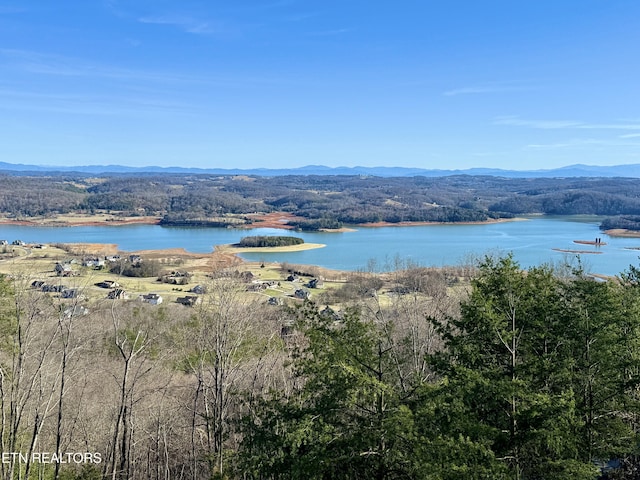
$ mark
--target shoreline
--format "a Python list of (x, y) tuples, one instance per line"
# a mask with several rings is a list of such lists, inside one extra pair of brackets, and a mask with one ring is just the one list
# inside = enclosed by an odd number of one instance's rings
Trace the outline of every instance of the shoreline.
[[(87, 217), (86, 219), (82, 218), (74, 219), (16, 219), (0, 218), (0, 226), (4, 225), (8, 225), (32, 227), (46, 227), (54, 228), (58, 227), (95, 226), (105, 226), (112, 227), (131, 225), (158, 225), (162, 221), (161, 217), (154, 217), (147, 216), (143, 217), (131, 217), (100, 219)], [(293, 227), (282, 221), (282, 217), (278, 215), (278, 220), (274, 221), (270, 220), (261, 220), (252, 224), (240, 224), (236, 226), (230, 224), (230, 228), (236, 228), (240, 230), (248, 230), (260, 228), (272, 228), (284, 230), (294, 230)], [(335, 229), (321, 229), (317, 232), (330, 233), (340, 233), (356, 231), (356, 229), (347, 227), (343, 227)], [(200, 228), (228, 228), (226, 227), (213, 227), (203, 226)], [(312, 231), (307, 233), (317, 233)]]
[(562, 253), (583, 254), (602, 254), (603, 252), (602, 251), (598, 251), (578, 250), (568, 249), (556, 248), (552, 248), (553, 251), (562, 252)]
[(523, 217), (515, 217), (513, 218), (509, 218), (489, 219), (481, 221), (448, 222), (417, 221), (404, 221), (395, 223), (382, 221), (380, 222), (374, 222), (359, 224), (356, 226), (368, 228), (389, 227), (400, 227), (423, 226), (456, 225), (484, 225), (517, 221), (528, 221), (528, 219)]
[(33, 227), (49, 227), (53, 228), (60, 227), (93, 226), (112, 226), (137, 225), (156, 225), (160, 223), (161, 217), (152, 217), (148, 216), (140, 217), (132, 217), (114, 218), (110, 217), (100, 219), (100, 216), (92, 218), (89, 216), (85, 218), (79, 217), (76, 219), (32, 219), (28, 220), (24, 219), (16, 219), (0, 218), (0, 225), (11, 225)]
[[(32, 227), (52, 227), (101, 226), (150, 225), (158, 225), (161, 221), (161, 217), (148, 216), (134, 217), (110, 217), (100, 216), (73, 217), (62, 219), (16, 219), (0, 218), (0, 225), (11, 225)], [(451, 225), (480, 225), (529, 220), (522, 217), (490, 219), (482, 221), (448, 222), (414, 221), (404, 221), (395, 223), (382, 221), (356, 224), (352, 226), (347, 226), (336, 229), (320, 229), (319, 232), (328, 233), (340, 233), (357, 231), (356, 227), (371, 228)], [(289, 218), (295, 218), (293, 214), (275, 212), (270, 214), (266, 214), (258, 221), (252, 224), (233, 227), (240, 229), (273, 228), (285, 230), (293, 230), (293, 227), (286, 223)], [(638, 235), (631, 235), (619, 234), (619, 236), (635, 236), (640, 237), (640, 232), (634, 232)], [(201, 227), (205, 228), (224, 228), (222, 227)], [(611, 234), (605, 231), (607, 235), (616, 236)], [(316, 232), (303, 232), (301, 233), (316, 233)]]
[(640, 238), (640, 231), (637, 231), (625, 229), (610, 229), (603, 232), (604, 233), (611, 237), (630, 238)]

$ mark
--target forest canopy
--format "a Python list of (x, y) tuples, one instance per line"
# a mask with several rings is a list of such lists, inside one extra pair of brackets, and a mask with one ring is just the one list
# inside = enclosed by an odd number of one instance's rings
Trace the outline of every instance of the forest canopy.
[[(483, 258), (452, 284), (444, 273), (408, 266), (384, 278), (361, 271), (352, 296), (337, 307), (300, 299), (273, 305), (261, 294), (247, 294), (247, 284), (234, 274), (210, 278), (197, 308), (163, 304), (154, 306), (137, 301), (96, 302), (75, 314), (69, 305), (85, 305), (31, 288), (14, 278), (0, 277), (1, 451), (87, 452), (100, 461), (83, 464), (22, 463), (16, 455), (0, 463), (0, 477), (141, 480), (168, 478), (249, 480), (396, 479), (458, 480), (497, 479), (634, 480), (640, 467), (640, 361), (640, 269), (633, 267), (611, 281), (595, 281), (576, 266), (521, 268), (511, 256)], [(389, 294), (384, 298), (369, 294), (385, 285)]]
[(426, 222), (472, 222), (530, 214), (590, 214), (603, 216), (640, 215), (640, 182), (631, 178), (510, 178), (462, 175), (443, 177), (400, 177), (293, 175), (273, 177), (169, 174), (115, 175), (98, 178), (77, 175), (62, 174), (46, 176), (22, 176), (0, 175), (0, 214), (14, 218), (26, 218), (36, 216), (52, 217), (70, 212), (87, 214), (107, 212), (125, 216), (156, 216), (166, 225), (233, 226), (252, 222), (250, 214), (280, 211), (296, 215), (293, 226), (302, 230), (316, 230), (326, 228), (339, 228), (344, 224), (417, 221)]
[[(484, 260), (457, 317), (425, 318), (420, 333), (402, 330), (403, 319), (352, 309), (337, 325), (334, 318), (319, 313), (309, 305), (297, 311), (297, 329), (305, 339), (294, 355), (293, 389), (270, 392), (244, 419), (243, 437), (238, 456), (244, 479), (350, 479), (354, 478), (497, 479), (595, 479), (600, 478), (631, 479), (638, 466), (639, 442), (636, 423), (640, 374), (637, 358), (640, 335), (640, 297), (637, 290), (638, 270), (622, 276), (620, 283), (597, 282), (574, 270), (570, 277), (558, 277), (546, 266), (523, 271), (510, 257)], [(431, 345), (439, 339), (440, 347), (432, 347), (416, 357), (416, 340), (424, 341), (431, 328)]]

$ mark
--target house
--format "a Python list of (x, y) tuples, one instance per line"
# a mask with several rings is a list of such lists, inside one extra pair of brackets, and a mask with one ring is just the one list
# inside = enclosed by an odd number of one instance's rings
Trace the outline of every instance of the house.
[(281, 329), (281, 338), (283, 338), (284, 339), (293, 335), (295, 331), (293, 321), (285, 321), (282, 326)]
[(95, 257), (85, 257), (82, 262), (82, 266), (88, 267), (99, 268), (103, 268), (105, 265), (105, 260)]
[(206, 293), (207, 290), (205, 286), (199, 285), (197, 285), (195, 286), (189, 290), (189, 292), (197, 294), (202, 294)]
[(129, 298), (129, 296), (125, 291), (125, 290), (120, 288), (116, 288), (112, 290), (107, 294), (107, 299), (119, 299), (124, 300)]
[(157, 294), (151, 293), (148, 294), (139, 296), (138, 299), (146, 303), (148, 303), (152, 305), (157, 305), (161, 304), (163, 300), (161, 296)]
[(79, 289), (73, 288), (69, 289), (66, 289), (62, 290), (61, 295), (62, 298), (72, 299), (81, 298), (80, 292)]
[(256, 283), (252, 283), (248, 285), (247, 284), (246, 290), (250, 292), (259, 292), (265, 290), (267, 287), (267, 285), (263, 283), (258, 282)]
[(190, 306), (192, 307), (198, 305), (202, 303), (202, 298), (197, 296), (186, 296), (184, 297), (178, 297), (176, 301), (181, 304), (186, 306)]
[(128, 258), (129, 262), (134, 265), (136, 265), (142, 262), (142, 257), (139, 255), (130, 255)]
[(342, 319), (342, 314), (339, 312), (337, 312), (329, 306), (327, 305), (324, 309), (319, 312), (321, 316), (326, 318), (330, 318), (335, 321), (338, 321)]
[(306, 300), (310, 299), (311, 295), (309, 291), (302, 289), (299, 289), (295, 290), (294, 295), (295, 297), (301, 299)]
[(175, 271), (161, 276), (160, 280), (164, 283), (179, 285), (185, 285), (189, 283), (189, 279), (192, 275), (188, 272)]
[(95, 285), (101, 288), (105, 288), (110, 289), (116, 288), (120, 286), (116, 281), (110, 280), (104, 280), (104, 281), (96, 283)]
[(45, 284), (45, 282), (43, 281), (36, 280), (31, 283), (31, 287), (37, 289), (41, 289)]
[(86, 307), (79, 305), (72, 305), (74, 306), (68, 308), (64, 310), (63, 315), (67, 318), (69, 318), (77, 316), (82, 316), (86, 315), (90, 312), (89, 311)]
[(54, 272), (55, 272), (57, 276), (68, 276), (72, 275), (72, 271), (70, 265), (66, 263), (61, 263), (57, 262), (54, 268)]
[(324, 285), (324, 283), (322, 279), (318, 278), (314, 278), (308, 282), (306, 286), (310, 288), (322, 288)]
[(44, 292), (51, 293), (59, 293), (65, 290), (67, 287), (63, 285), (51, 285), (45, 284), (41, 286), (41, 290)]
[(265, 290), (268, 288), (272, 288), (278, 286), (278, 281), (266, 280), (268, 281), (254, 281), (246, 287), (247, 291), (257, 292)]
[(9, 242), (6, 240), (0, 240), (0, 245), (3, 246), (9, 245)]
[(252, 272), (248, 271), (244, 271), (239, 274), (239, 278), (243, 281), (248, 282), (252, 281), (255, 277)]
[(12, 245), (21, 246), (25, 246), (26, 244), (27, 243), (21, 240), (14, 240), (12, 243)]

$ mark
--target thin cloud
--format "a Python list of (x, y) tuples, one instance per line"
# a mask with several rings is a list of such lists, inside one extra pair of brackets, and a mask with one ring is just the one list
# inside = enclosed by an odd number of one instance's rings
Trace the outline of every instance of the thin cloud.
[[(204, 75), (186, 75), (162, 71), (130, 69), (95, 63), (77, 58), (20, 50), (0, 49), (0, 64), (4, 58), (4, 70), (11, 68), (18, 71), (47, 76), (87, 78), (96, 78), (126, 84), (127, 88), (143, 85), (145, 90), (149, 90), (149, 84), (153, 83), (162, 88), (184, 88), (193, 86), (241, 88), (246, 86), (267, 85), (298, 85), (302, 83), (298, 80), (280, 76), (263, 76), (237, 75), (232, 72), (228, 74)], [(309, 85), (311, 81), (304, 81), (304, 85)]]
[(168, 83), (181, 83), (197, 81), (198, 79), (194, 77), (178, 75), (173, 73), (146, 71), (114, 67), (85, 61), (77, 58), (36, 52), (32, 51), (8, 49), (0, 49), (0, 57), (7, 59), (12, 67), (31, 73), (56, 76), (83, 77), (90, 77), (132, 81), (152, 81)]
[(566, 142), (560, 143), (538, 144), (530, 144), (524, 147), (528, 149), (559, 149), (576, 147), (591, 146), (620, 147), (636, 147), (640, 146), (640, 143), (636, 142), (624, 142), (613, 140), (585, 139), (576, 139)]
[(200, 20), (189, 16), (154, 16), (142, 17), (137, 20), (141, 23), (172, 26), (189, 33), (201, 35), (208, 35), (218, 33), (218, 29), (214, 28), (209, 22)]
[(569, 120), (525, 120), (518, 117), (510, 116), (500, 117), (495, 119), (493, 123), (497, 125), (518, 126), (540, 129), (553, 129), (578, 128), (585, 123), (582, 122)]
[(526, 127), (538, 129), (574, 129), (597, 130), (640, 130), (640, 123), (617, 123), (609, 124), (589, 123), (580, 121), (568, 120), (532, 120), (522, 119), (516, 116), (497, 117), (493, 123), (496, 125), (502, 125)]
[(534, 87), (520, 86), (504, 86), (496, 85), (494, 86), (488, 85), (486, 86), (472, 86), (453, 89), (443, 92), (443, 96), (452, 96), (467, 95), (480, 94), (503, 93), (510, 92), (529, 91), (534, 89)]
[(558, 149), (562, 148), (573, 147), (577, 145), (576, 143), (554, 143), (550, 144), (530, 144), (525, 146), (525, 148), (530, 149)]
[(136, 116), (148, 114), (168, 113), (175, 114), (195, 112), (197, 109), (190, 105), (183, 103), (148, 97), (106, 96), (46, 93), (3, 89), (0, 93), (0, 109), (8, 110), (35, 111), (71, 114), (105, 116), (119, 115)]
[(640, 124), (586, 124), (578, 127), (584, 129), (599, 129), (628, 130), (640, 130)]
[(640, 133), (631, 133), (633, 134), (628, 134), (620, 135), (619, 138), (636, 138), (640, 137)]
[(340, 28), (342, 29), (327, 30), (325, 31), (311, 32), (306, 35), (316, 37), (325, 36), (332, 36), (341, 35), (350, 32), (354, 30), (350, 28)]

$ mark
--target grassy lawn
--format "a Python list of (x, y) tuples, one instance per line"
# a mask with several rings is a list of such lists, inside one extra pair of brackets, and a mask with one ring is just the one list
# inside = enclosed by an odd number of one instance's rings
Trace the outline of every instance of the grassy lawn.
[[(150, 251), (142, 254), (143, 260), (159, 261), (163, 274), (174, 271), (189, 272), (188, 285), (177, 285), (158, 281), (158, 276), (144, 277), (126, 277), (109, 272), (108, 268), (98, 269), (82, 266), (83, 249), (73, 250), (76, 246), (37, 248), (33, 246), (9, 246), (0, 252), (0, 274), (8, 274), (27, 289), (33, 281), (40, 281), (50, 285), (60, 285), (81, 290), (84, 304), (93, 305), (111, 301), (106, 298), (111, 288), (99, 288), (96, 284), (107, 280), (117, 282), (119, 287), (126, 291), (130, 300), (135, 300), (141, 294), (155, 293), (163, 296), (163, 303), (173, 303), (179, 297), (193, 294), (188, 291), (197, 285), (206, 285), (212, 282), (210, 275), (214, 268), (209, 261), (220, 252), (207, 255), (181, 254), (174, 251)], [(323, 292), (329, 292), (342, 287), (350, 282), (348, 273), (327, 271), (312, 266), (292, 265), (274, 263), (244, 262), (228, 268), (240, 272), (250, 271), (254, 277), (247, 284), (259, 282), (278, 282), (260, 291), (247, 291), (246, 295), (266, 301), (270, 297), (282, 297), (288, 304), (301, 302), (292, 296), (297, 289), (309, 290), (312, 300), (318, 301)], [(396, 294), (388, 292), (393, 280), (387, 278), (376, 299), (365, 299), (383, 307), (391, 305)], [(72, 276), (58, 277), (54, 270), (57, 262), (64, 263), (71, 261)], [(320, 288), (310, 288), (305, 286), (311, 279), (320, 276), (325, 280)], [(449, 295), (458, 296), (466, 290), (463, 284), (448, 288)], [(286, 281), (291, 268), (305, 272), (294, 281)], [(301, 247), (314, 248), (312, 243), (293, 247), (281, 247), (290, 251)], [(60, 294), (51, 293), (56, 299)], [(225, 249), (225, 254), (231, 253)], [(128, 253), (122, 253), (123, 258)]]

